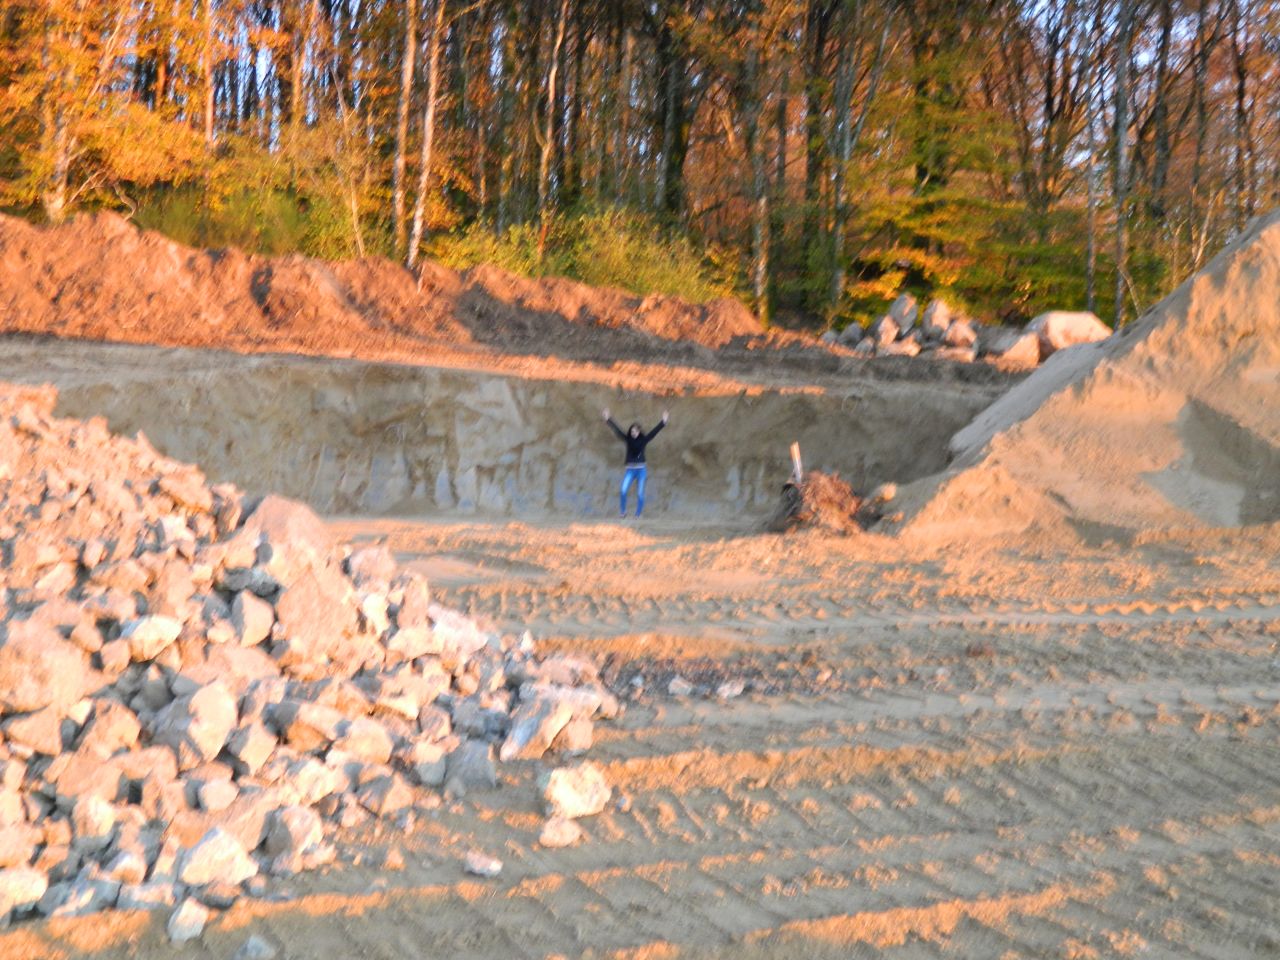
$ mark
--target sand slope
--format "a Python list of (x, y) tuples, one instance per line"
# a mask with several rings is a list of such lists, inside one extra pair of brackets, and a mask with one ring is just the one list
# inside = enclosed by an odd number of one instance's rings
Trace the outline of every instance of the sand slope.
[(1258, 219), (1204, 269), (1120, 333), (1101, 343), (1064, 350), (980, 415), (951, 441), (953, 465), (947, 472), (908, 491), (906, 532), (937, 541), (1040, 529), (1093, 536), (1146, 529), (1224, 527), (1280, 520), (1280, 213)]

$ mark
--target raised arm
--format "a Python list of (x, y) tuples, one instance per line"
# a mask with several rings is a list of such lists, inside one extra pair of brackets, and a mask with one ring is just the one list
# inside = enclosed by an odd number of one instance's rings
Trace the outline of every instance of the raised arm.
[(609, 410), (605, 409), (603, 412), (603, 417), (608, 426), (611, 428), (618, 438), (624, 441), (627, 439), (626, 434), (615, 421), (611, 418)]
[(659, 423), (646, 435), (645, 439), (646, 443), (654, 439), (659, 432), (665, 427), (669, 419), (669, 413), (664, 411), (663, 415)]

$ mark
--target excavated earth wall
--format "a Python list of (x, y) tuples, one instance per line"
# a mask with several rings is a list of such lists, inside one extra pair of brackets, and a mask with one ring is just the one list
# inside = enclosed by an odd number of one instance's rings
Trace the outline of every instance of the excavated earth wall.
[(600, 410), (608, 406), (621, 423), (639, 420), (648, 426), (670, 408), (671, 425), (651, 446), (648, 504), (670, 516), (717, 520), (771, 507), (790, 470), (788, 444), (799, 440), (807, 467), (838, 473), (858, 489), (925, 476), (946, 466), (948, 439), (1005, 390), (1003, 384), (852, 379), (845, 389), (706, 396), (655, 396), (586, 383), (569, 383), (418, 366), (10, 337), (0, 341), (0, 380), (53, 383), (60, 389), (59, 416), (104, 417), (117, 433), (143, 432), (159, 451), (254, 492), (278, 491), (330, 514), (393, 515), (441, 514), (599, 516), (614, 514), (622, 447), (601, 421)]

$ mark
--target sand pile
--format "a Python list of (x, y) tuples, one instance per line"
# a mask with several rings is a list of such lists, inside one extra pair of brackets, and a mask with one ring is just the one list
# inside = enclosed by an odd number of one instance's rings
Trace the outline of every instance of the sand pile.
[[(342, 552), (309, 508), (274, 496), (254, 502), (229, 485), (209, 486), (199, 470), (157, 455), (145, 441), (110, 436), (103, 423), (53, 419), (53, 389), (0, 388), (0, 923), (25, 915), (70, 916), (114, 907), (174, 909), (170, 930), (178, 940), (198, 931), (204, 912), (269, 888), (268, 880), (333, 860), (332, 830), (374, 817), (411, 817), (413, 809), (497, 785), (495, 762), (574, 756), (590, 747), (594, 718), (614, 716), (619, 708), (589, 662), (566, 656), (535, 660), (528, 641), (499, 636), (432, 602), (425, 578), (403, 569), (383, 547)], [(547, 782), (548, 846), (576, 836), (572, 818), (600, 811), (610, 794), (593, 764), (581, 763), (552, 771)]]
[(403, 360), (439, 348), (482, 349), (611, 360), (654, 353), (675, 360), (696, 360), (715, 347), (787, 344), (798, 338), (768, 336), (740, 302), (725, 300), (699, 305), (659, 295), (644, 297), (556, 278), (531, 280), (486, 265), (460, 273), (437, 264), (426, 264), (420, 279), (398, 265), (379, 258), (331, 263), (297, 256), (259, 257), (236, 250), (197, 250), (174, 242), (157, 233), (140, 231), (115, 214), (84, 215), (60, 226), (43, 228), (0, 214), (0, 331), (175, 346), (216, 346), (245, 351), (274, 351)]
[(1280, 518), (1280, 213), (1257, 219), (1207, 266), (1126, 329), (1102, 342), (1063, 349), (952, 438), (953, 466), (939, 478), (919, 482), (911, 492), (908, 529), (919, 537), (941, 541), (1038, 529), (1098, 538), (1136, 530), (1223, 527), (1274, 522)]

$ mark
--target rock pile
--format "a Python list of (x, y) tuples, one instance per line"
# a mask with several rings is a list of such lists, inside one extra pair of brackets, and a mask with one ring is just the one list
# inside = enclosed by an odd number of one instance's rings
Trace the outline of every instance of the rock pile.
[(924, 356), (968, 364), (980, 359), (1004, 368), (1016, 370), (1033, 368), (1057, 350), (1106, 338), (1112, 333), (1093, 313), (1053, 311), (1037, 316), (1025, 329), (1009, 327), (984, 327), (940, 299), (933, 299), (920, 314), (915, 297), (905, 293), (895, 299), (887, 313), (865, 329), (853, 323), (828, 341), (848, 347), (864, 357), (897, 356)]
[(286, 875), (333, 860), (333, 827), (399, 814), (442, 791), (452, 796), (497, 785), (496, 761), (536, 759), (551, 750), (574, 756), (590, 746), (592, 722), (620, 710), (589, 662), (569, 657), (533, 658), (530, 641), (497, 636), (432, 601), (427, 582), (378, 546), (341, 551), (309, 508), (271, 495), (257, 502), (228, 485), (209, 485), (198, 469), (162, 457), (144, 440), (113, 437), (100, 419), (81, 422), (53, 418), (54, 390), (0, 387), (0, 925), (27, 915), (69, 916), (110, 908), (175, 908), (168, 925), (175, 940), (198, 935), (208, 913), (263, 887), (263, 874)]

